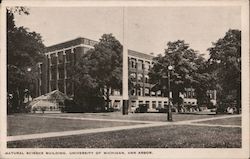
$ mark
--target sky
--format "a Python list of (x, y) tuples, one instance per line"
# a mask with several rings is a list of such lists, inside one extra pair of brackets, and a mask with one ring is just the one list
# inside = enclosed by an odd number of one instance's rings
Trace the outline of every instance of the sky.
[[(229, 29), (241, 29), (241, 16), (240, 7), (232, 6), (228, 6), (220, 7), (216, 6), (212, 7), (200, 7), (131, 7), (127, 8), (125, 17), (127, 21), (125, 32), (127, 39), (127, 47), (130, 49), (149, 54), (150, 53), (158, 54), (163, 53), (167, 46), (167, 42), (171, 41), (182, 40), (189, 44), (191, 48), (198, 51), (208, 57), (208, 53), (207, 48), (212, 47), (212, 42), (216, 42), (220, 38), (222, 38)], [(55, 44), (80, 37), (83, 37), (95, 40), (99, 40), (104, 33), (112, 33), (123, 45), (123, 32), (124, 16), (122, 7), (31, 7), (29, 9), (30, 15), (16, 15), (15, 20), (17, 26), (23, 26), (29, 28), (29, 31), (33, 31), (40, 33), (44, 41), (45, 46), (49, 46)]]

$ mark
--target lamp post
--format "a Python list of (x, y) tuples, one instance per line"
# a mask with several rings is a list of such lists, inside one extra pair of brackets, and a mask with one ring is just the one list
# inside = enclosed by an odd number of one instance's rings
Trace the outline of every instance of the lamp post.
[(173, 69), (173, 66), (169, 65), (168, 68), (168, 100), (169, 98), (168, 106), (169, 104), (168, 109), (168, 116), (167, 120), (169, 121), (173, 121), (172, 118), (172, 109), (171, 111), (172, 107), (172, 100), (171, 89), (169, 88), (171, 88), (170, 84), (170, 80), (171, 76), (170, 75), (170, 71), (174, 70)]
[[(26, 89), (27, 91), (27, 95), (26, 93), (28, 100), (29, 103), (29, 98), (31, 91), (30, 93), (31, 86), (29, 85), (28, 89)], [(31, 73), (32, 69), (33, 68), (29, 67), (27, 69), (29, 76)], [(33, 80), (30, 81), (33, 83)]]

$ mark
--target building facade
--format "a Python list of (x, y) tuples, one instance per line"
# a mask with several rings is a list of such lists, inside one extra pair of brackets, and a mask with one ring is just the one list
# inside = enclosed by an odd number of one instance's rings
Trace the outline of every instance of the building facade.
[(97, 42), (89, 39), (83, 38), (78, 38), (73, 40), (62, 43), (57, 44), (46, 48), (45, 57), (43, 61), (44, 62), (39, 63), (38, 66), (39, 70), (38, 89), (37, 93), (38, 96), (52, 91), (54, 90), (58, 90), (66, 94), (70, 97), (73, 97), (74, 93), (74, 84), (72, 81), (71, 68), (76, 64), (77, 60), (79, 60), (81, 56), (94, 46)]
[[(90, 49), (95, 47), (93, 46), (99, 42), (84, 38), (78, 38), (76, 39), (54, 45), (46, 48), (45, 57), (42, 63), (38, 63), (39, 74), (37, 90), (37, 96), (50, 92), (54, 90), (58, 90), (62, 92), (70, 97), (74, 97), (74, 90), (75, 86), (72, 80), (71, 68), (73, 67), (83, 54), (84, 54)], [(149, 83), (149, 75), (148, 77), (149, 70), (153, 65), (153, 55), (150, 55), (131, 50), (128, 50), (129, 70), (129, 77), (132, 81), (134, 88), (129, 91), (130, 103), (129, 111), (131, 111), (136, 108), (140, 104), (147, 104), (149, 107), (149, 111), (156, 111), (157, 109), (167, 107), (168, 103), (168, 98), (160, 91), (152, 91), (153, 85)], [(111, 101), (110, 106), (118, 110), (122, 108), (122, 95), (120, 90), (110, 90), (110, 99)], [(197, 105), (197, 100), (195, 99), (194, 90), (190, 89), (186, 89), (188, 90), (183, 94), (184, 102), (189, 103), (192, 105)]]
[[(168, 98), (164, 96), (162, 92), (158, 91), (156, 92), (152, 90), (153, 85), (149, 83), (149, 75), (148, 77), (149, 70), (153, 65), (153, 61), (152, 61), (154, 56), (146, 54), (131, 50), (128, 50), (128, 58), (129, 64), (128, 68), (129, 70), (129, 77), (132, 81), (134, 87), (133, 89), (129, 91), (130, 101), (129, 99), (130, 105), (129, 110), (132, 111), (140, 104), (147, 104), (149, 108), (148, 111), (155, 111), (159, 108), (167, 107), (168, 103)], [(112, 105), (115, 109), (120, 109), (122, 106), (122, 97), (119, 92), (118, 90), (116, 93), (115, 93), (110, 97)]]

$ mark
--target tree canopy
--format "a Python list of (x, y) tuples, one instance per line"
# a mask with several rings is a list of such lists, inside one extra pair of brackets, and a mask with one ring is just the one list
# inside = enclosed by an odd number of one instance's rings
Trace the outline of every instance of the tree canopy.
[[(81, 60), (76, 65), (73, 77), (78, 87), (75, 96), (75, 100), (79, 103), (86, 103), (85, 97), (91, 98), (88, 96), (91, 95), (93, 99), (94, 97), (101, 98), (105, 99), (107, 103), (106, 106), (108, 105), (110, 93), (110, 89), (121, 89), (122, 79), (122, 46), (120, 42), (111, 34), (104, 34), (101, 38), (99, 43), (95, 45), (93, 49), (90, 49), (87, 53), (83, 55)], [(87, 93), (83, 93), (82, 90), (87, 90), (91, 92), (91, 94)], [(93, 101), (89, 101), (87, 105), (93, 105)]]
[(163, 89), (163, 92), (165, 87), (165, 93), (169, 89), (167, 85), (168, 78), (167, 73), (168, 75), (168, 66), (173, 66), (174, 70), (170, 72), (171, 88), (170, 88), (173, 93), (173, 99), (174, 103), (178, 103), (179, 92), (184, 92), (185, 88), (196, 87), (200, 84), (200, 79), (206, 79), (202, 73), (200, 72), (202, 67), (203, 67), (204, 59), (202, 55), (198, 55), (196, 51), (191, 48), (184, 40), (179, 40), (172, 42), (168, 42), (167, 45), (164, 56), (160, 55), (154, 58), (154, 65), (150, 71), (149, 75), (151, 83), (157, 83), (159, 89)]
[[(210, 53), (209, 64), (211, 74), (213, 74), (215, 78), (219, 92), (220, 101), (227, 100), (229, 96), (233, 94), (234, 98), (237, 102), (237, 106), (239, 106), (240, 108), (241, 102), (241, 31), (239, 30), (235, 30), (229, 29), (226, 33), (224, 37), (217, 40), (216, 42), (212, 43), (212, 47), (208, 49), (209, 53)], [(237, 93), (232, 93), (235, 92)]]
[(30, 90), (30, 85), (33, 84), (36, 79), (35, 66), (41, 59), (43, 55), (44, 46), (41, 35), (35, 32), (31, 32), (26, 28), (22, 26), (19, 27), (15, 25), (15, 14), (21, 14), (28, 15), (29, 13), (27, 8), (23, 7), (15, 7), (11, 8), (8, 8), (6, 12), (7, 16), (7, 77), (8, 77), (7, 81), (8, 93), (13, 94), (16, 101), (13, 105), (13, 109), (17, 109), (17, 107), (21, 107), (23, 101), (24, 91), (26, 88), (30, 91), (31, 95), (34, 90)]
[(171, 65), (175, 68), (171, 73), (171, 91), (173, 91), (173, 95), (174, 103), (178, 102), (179, 92), (183, 92), (185, 88), (193, 87), (195, 90), (198, 104), (202, 104), (204, 102), (209, 102), (210, 100), (207, 96), (206, 92), (209, 90), (217, 90), (217, 99), (222, 102), (224, 102), (233, 96), (233, 99), (237, 101), (237, 106), (240, 107), (241, 103), (241, 31), (229, 29), (231, 30), (227, 31), (224, 37), (217, 40), (216, 42), (212, 43), (212, 47), (208, 48), (210, 56), (208, 60), (204, 59), (202, 55), (198, 53), (189, 47), (189, 45), (182, 40), (178, 40), (173, 42), (168, 42), (165, 50), (165, 54), (157, 56), (154, 60), (154, 65), (149, 74), (151, 83), (157, 83), (155, 88), (167, 91), (168, 90), (167, 86), (168, 76), (166, 76), (168, 72), (168, 66)]

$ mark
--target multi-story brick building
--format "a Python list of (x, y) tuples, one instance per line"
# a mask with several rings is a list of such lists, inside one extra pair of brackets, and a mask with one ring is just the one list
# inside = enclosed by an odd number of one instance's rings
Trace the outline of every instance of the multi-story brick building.
[(38, 92), (37, 90), (38, 95), (44, 94), (52, 91), (57, 89), (58, 90), (66, 94), (71, 97), (74, 95), (74, 83), (72, 82), (72, 78), (70, 72), (70, 70), (75, 63), (79, 60), (81, 56), (94, 46), (97, 42), (95, 41), (84, 38), (78, 38), (73, 40), (57, 44), (46, 48), (46, 50), (45, 54), (46, 58), (42, 61), (44, 62), (38, 64), (39, 69), (40, 77), (38, 80)]
[[(74, 90), (75, 86), (72, 80), (72, 75), (70, 74), (70, 70), (73, 66), (80, 58), (84, 54), (90, 49), (94, 47), (97, 42), (86, 38), (78, 38), (73, 40), (61, 43), (51, 46), (47, 47), (45, 54), (46, 57), (43, 62), (38, 64), (39, 72), (38, 87), (37, 92), (37, 96), (50, 92), (54, 90), (58, 90), (66, 94), (70, 97), (74, 97)], [(153, 85), (149, 83), (149, 78), (148, 73), (150, 68), (153, 64), (152, 58), (155, 56), (146, 54), (131, 50), (128, 50), (129, 66), (129, 76), (131, 77), (135, 87), (130, 92), (130, 110), (134, 108), (140, 104), (148, 104), (149, 108), (149, 111), (154, 111), (158, 108), (162, 108), (168, 106), (168, 99), (160, 90), (156, 92), (152, 90)], [(111, 95), (110, 98), (112, 107), (119, 109), (122, 107), (122, 96), (119, 90), (110, 90)], [(184, 101), (191, 104), (196, 105), (196, 100), (193, 94), (195, 90), (188, 90), (184, 95)]]
[[(149, 111), (155, 111), (157, 107), (163, 107), (165, 103), (165, 108), (168, 104), (168, 98), (166, 97), (159, 91), (156, 92), (152, 90), (153, 85), (149, 83), (149, 78), (148, 73), (150, 68), (153, 64), (153, 60), (152, 62), (154, 56), (146, 54), (131, 50), (128, 50), (129, 68), (129, 75), (132, 80), (134, 86), (135, 86), (130, 92), (130, 110), (136, 107), (140, 104), (147, 104), (149, 107)], [(122, 98), (119, 93), (119, 91), (115, 92), (110, 98), (112, 102), (112, 106), (118, 109), (121, 108), (122, 104)]]

